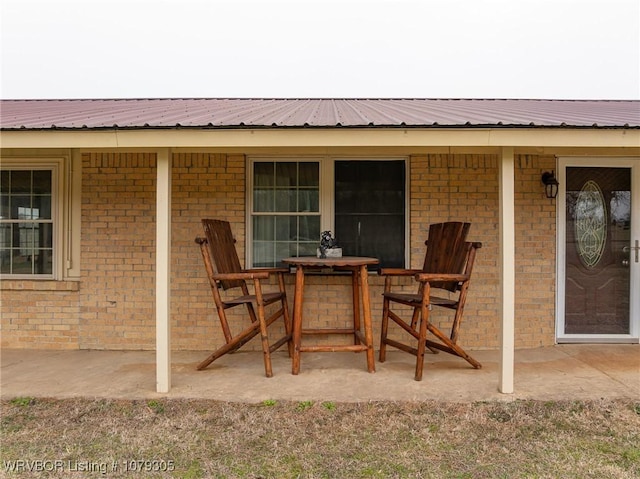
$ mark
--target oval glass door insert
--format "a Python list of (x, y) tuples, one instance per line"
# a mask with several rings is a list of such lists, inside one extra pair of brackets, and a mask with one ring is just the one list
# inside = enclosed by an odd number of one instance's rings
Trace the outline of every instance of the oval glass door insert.
[(579, 256), (584, 264), (587, 268), (592, 268), (596, 266), (600, 260), (603, 254), (607, 236), (607, 211), (604, 197), (602, 192), (597, 183), (592, 180), (588, 180), (584, 185), (578, 195), (576, 203), (575, 215), (576, 243)]

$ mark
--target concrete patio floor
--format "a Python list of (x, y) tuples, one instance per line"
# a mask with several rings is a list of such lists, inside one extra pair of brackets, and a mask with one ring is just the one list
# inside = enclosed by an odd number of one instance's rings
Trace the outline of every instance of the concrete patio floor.
[(482, 369), (474, 370), (465, 361), (447, 354), (427, 354), (423, 382), (413, 381), (415, 358), (403, 352), (391, 350), (385, 363), (376, 362), (376, 373), (367, 373), (365, 355), (360, 353), (302, 353), (300, 375), (291, 375), (291, 362), (285, 352), (276, 352), (273, 361), (274, 378), (265, 378), (261, 352), (238, 352), (221, 358), (203, 371), (196, 371), (196, 364), (209, 354), (202, 351), (172, 352), (172, 390), (167, 394), (157, 394), (155, 383), (155, 351), (103, 351), (91, 350), (57, 351), (4, 349), (1, 353), (0, 384), (1, 398), (26, 397), (44, 397), (67, 398), (78, 397), (136, 399), (167, 397), (172, 398), (198, 398), (225, 401), (255, 403), (270, 399), (298, 401), (304, 400), (346, 402), (436, 400), (454, 402), (527, 399), (550, 400), (583, 400), (605, 398), (623, 398), (640, 399), (640, 345), (620, 344), (583, 345), (568, 344), (516, 351), (515, 393), (506, 395), (498, 391), (499, 351), (473, 351), (472, 355), (484, 365)]

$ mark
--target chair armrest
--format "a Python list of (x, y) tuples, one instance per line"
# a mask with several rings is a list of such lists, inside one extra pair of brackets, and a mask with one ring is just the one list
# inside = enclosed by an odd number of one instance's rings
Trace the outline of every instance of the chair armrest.
[(244, 272), (230, 273), (216, 273), (212, 275), (212, 279), (219, 281), (232, 280), (244, 280), (263, 279), (267, 279), (269, 276), (269, 272), (249, 271)]
[(457, 282), (466, 281), (470, 277), (468, 275), (460, 274), (449, 274), (427, 273), (419, 273), (415, 275), (416, 281), (423, 282)]
[(282, 273), (289, 273), (291, 269), (287, 268), (283, 268), (282, 267), (278, 268), (255, 268), (244, 270), (242, 271), (245, 272), (266, 272), (271, 274)]
[(383, 268), (378, 270), (378, 274), (382, 276), (413, 276), (421, 272), (421, 270), (414, 269), (392, 268)]

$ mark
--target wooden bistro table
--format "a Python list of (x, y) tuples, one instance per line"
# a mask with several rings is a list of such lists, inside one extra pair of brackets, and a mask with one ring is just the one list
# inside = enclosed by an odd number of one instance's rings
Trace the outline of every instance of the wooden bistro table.
[[(281, 260), (286, 264), (296, 266), (296, 274), (292, 336), (294, 345), (292, 363), (292, 374), (297, 375), (300, 369), (300, 352), (366, 351), (368, 372), (375, 372), (373, 339), (370, 302), (367, 267), (378, 263), (378, 258), (348, 256), (336, 258), (320, 258), (309, 256), (307, 257), (292, 257)], [(305, 270), (311, 268), (327, 268), (325, 267), (351, 271), (352, 279), (353, 307), (353, 328), (342, 328), (302, 329), (302, 322)], [(302, 334), (354, 334), (354, 345), (332, 345), (302, 346)], [(362, 303), (364, 334), (361, 330), (360, 314), (360, 300)]]

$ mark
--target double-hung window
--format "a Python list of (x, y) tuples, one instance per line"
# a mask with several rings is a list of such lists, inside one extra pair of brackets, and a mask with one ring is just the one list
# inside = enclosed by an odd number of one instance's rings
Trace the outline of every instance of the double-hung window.
[(35, 277), (53, 277), (54, 268), (55, 202), (57, 169), (53, 166), (49, 167), (44, 166), (36, 169), (3, 169), (0, 174), (0, 272), (4, 275)]
[(283, 257), (315, 255), (321, 231), (332, 230), (345, 256), (372, 256), (378, 258), (383, 267), (403, 267), (406, 262), (406, 226), (407, 222), (406, 163), (405, 159), (359, 159), (324, 157), (304, 158), (253, 158), (249, 160), (248, 264), (254, 267), (279, 266)]
[(254, 161), (252, 165), (252, 211), (251, 218), (253, 267), (276, 266), (282, 258), (292, 256), (302, 256), (312, 254), (315, 250), (321, 225), (320, 198), (320, 165), (318, 161)]
[(80, 199), (81, 171), (79, 154), (52, 158), (39, 158), (3, 157), (0, 167), (0, 278), (5, 279), (61, 280), (72, 280), (79, 277), (80, 265)]

